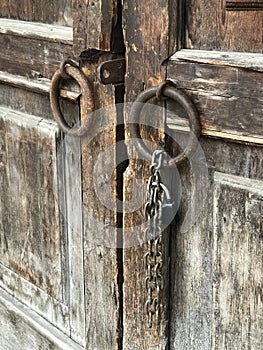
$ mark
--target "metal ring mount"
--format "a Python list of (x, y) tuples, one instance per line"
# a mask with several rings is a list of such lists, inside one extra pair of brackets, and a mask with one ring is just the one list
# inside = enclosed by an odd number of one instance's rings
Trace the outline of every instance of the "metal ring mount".
[(196, 142), (200, 135), (201, 128), (198, 113), (195, 106), (188, 96), (178, 89), (176, 87), (173, 82), (166, 80), (158, 87), (153, 87), (146, 90), (139, 94), (132, 106), (129, 119), (129, 125), (130, 135), (135, 146), (139, 154), (142, 158), (151, 162), (152, 158), (152, 154), (143, 141), (140, 132), (140, 117), (144, 104), (154, 97), (160, 100), (170, 99), (178, 103), (186, 112), (189, 118), (191, 133), (186, 148), (177, 156), (168, 160), (167, 162), (167, 166), (172, 166), (177, 165), (190, 156), (192, 152), (196, 150)]
[[(85, 135), (87, 131), (89, 125), (91, 121), (91, 116), (87, 113), (94, 110), (93, 98), (91, 90), (87, 79), (83, 72), (78, 68), (78, 63), (70, 59), (65, 59), (61, 64), (60, 69), (56, 71), (53, 77), (51, 82), (50, 93), (50, 102), (54, 118), (63, 132), (68, 135), (81, 137)], [(60, 84), (62, 80), (70, 77), (76, 80), (80, 87), (82, 97), (81, 106), (82, 111), (85, 113), (86, 117), (82, 122), (79, 127), (70, 127), (66, 121), (62, 113), (59, 102), (60, 92)]]

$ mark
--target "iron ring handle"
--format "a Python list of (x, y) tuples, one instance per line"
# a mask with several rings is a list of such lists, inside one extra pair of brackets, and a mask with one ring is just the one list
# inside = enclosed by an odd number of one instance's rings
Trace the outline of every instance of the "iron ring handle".
[(189, 97), (177, 88), (175, 86), (171, 81), (165, 81), (158, 87), (152, 87), (140, 93), (131, 108), (129, 120), (129, 129), (131, 138), (140, 156), (145, 159), (151, 162), (152, 158), (152, 154), (143, 141), (140, 132), (140, 115), (143, 107), (151, 98), (156, 97), (159, 99), (169, 99), (173, 100), (183, 107), (187, 114), (189, 119), (191, 132), (187, 145), (183, 152), (167, 161), (167, 166), (172, 166), (177, 165), (190, 156), (196, 149), (196, 142), (200, 135), (201, 127), (197, 110), (195, 106)]
[[(65, 59), (61, 64), (60, 68), (54, 74), (51, 82), (50, 93), (50, 103), (54, 118), (61, 129), (64, 133), (71, 136), (75, 136), (80, 137), (85, 135), (89, 126), (91, 122), (91, 116), (88, 112), (93, 111), (94, 108), (92, 92), (87, 79), (83, 72), (78, 68), (78, 63), (70, 59)], [(70, 127), (65, 119), (61, 110), (59, 102), (60, 92), (60, 84), (62, 79), (70, 77), (77, 81), (80, 87), (82, 97), (81, 106), (82, 110), (85, 113), (86, 117), (81, 123), (80, 127)]]

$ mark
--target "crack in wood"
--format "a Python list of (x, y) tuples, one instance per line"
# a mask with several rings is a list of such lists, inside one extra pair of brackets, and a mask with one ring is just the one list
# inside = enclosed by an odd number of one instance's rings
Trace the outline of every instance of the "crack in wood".
[(226, 4), (226, 10), (231, 11), (259, 11), (263, 10), (263, 1), (261, 0), (257, 1), (227, 1)]

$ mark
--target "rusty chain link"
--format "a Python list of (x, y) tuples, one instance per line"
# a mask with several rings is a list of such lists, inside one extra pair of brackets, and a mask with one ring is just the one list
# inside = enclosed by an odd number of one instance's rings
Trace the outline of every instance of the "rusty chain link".
[(166, 152), (158, 150), (153, 153), (151, 166), (150, 167), (150, 175), (147, 186), (147, 193), (148, 195), (147, 202), (145, 206), (145, 217), (147, 221), (147, 226), (144, 233), (149, 237), (147, 251), (144, 257), (145, 266), (147, 271), (147, 275), (145, 279), (145, 286), (147, 290), (147, 300), (145, 304), (146, 310), (148, 317), (148, 324), (149, 328), (153, 328), (154, 322), (157, 329), (160, 323), (160, 316), (163, 307), (160, 296), (164, 284), (163, 277), (163, 267), (162, 244), (162, 212), (164, 192), (168, 191), (161, 180), (160, 169), (165, 161)]

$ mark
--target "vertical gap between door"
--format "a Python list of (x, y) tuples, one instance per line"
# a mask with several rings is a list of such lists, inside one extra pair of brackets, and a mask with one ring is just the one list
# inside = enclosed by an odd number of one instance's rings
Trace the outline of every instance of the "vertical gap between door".
[[(117, 284), (119, 300), (119, 311), (117, 329), (117, 350), (123, 350), (123, 289), (124, 277), (123, 254), (123, 193), (124, 173), (129, 164), (129, 161), (127, 155), (127, 150), (125, 144), (125, 134), (124, 111), (124, 105), (125, 85), (123, 83), (115, 85), (115, 99), (117, 120), (116, 121), (116, 170), (117, 192), (116, 209), (117, 207), (117, 269), (118, 273), (117, 278)], [(122, 0), (117, 0), (117, 22), (113, 30), (111, 46), (111, 52), (123, 55), (125, 55), (125, 47), (122, 24)]]

